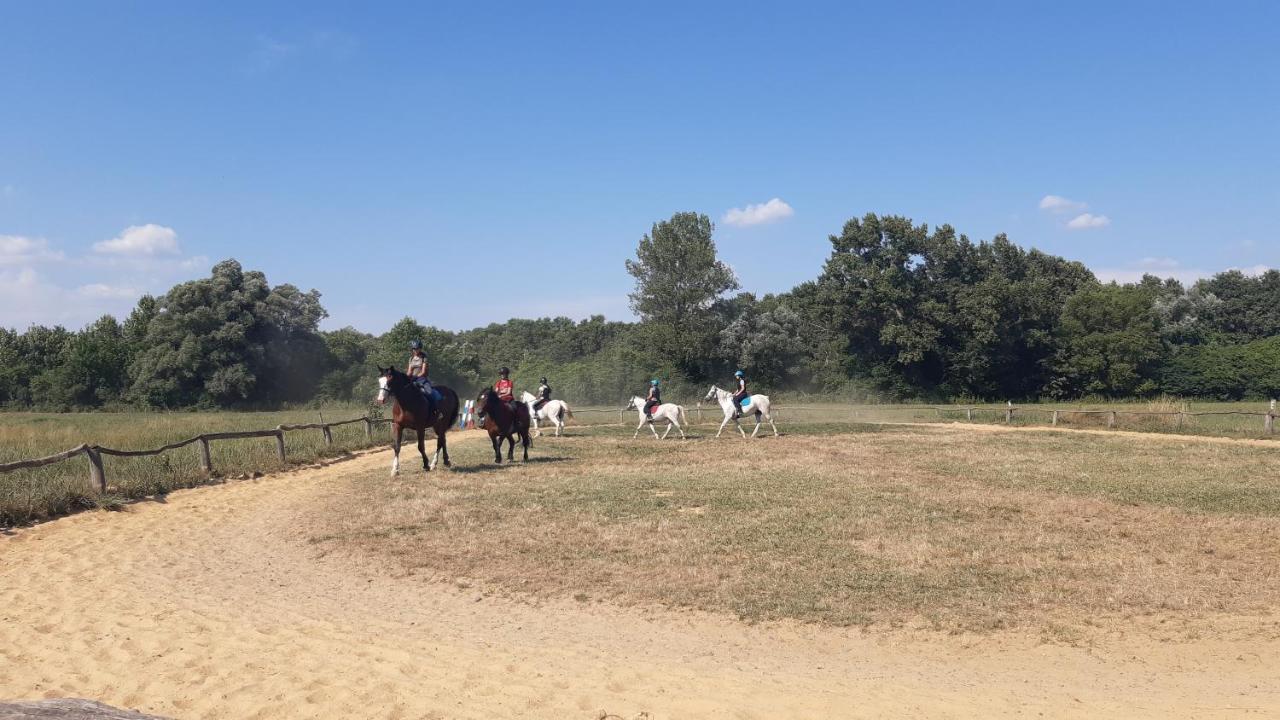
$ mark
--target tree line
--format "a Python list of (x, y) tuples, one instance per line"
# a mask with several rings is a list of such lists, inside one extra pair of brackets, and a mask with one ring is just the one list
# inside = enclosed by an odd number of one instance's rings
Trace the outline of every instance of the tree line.
[(832, 251), (816, 278), (778, 295), (743, 292), (732, 270), (718, 259), (710, 218), (691, 211), (654, 223), (625, 266), (636, 282), (630, 300), (639, 322), (559, 318), (515, 319), (457, 333), (423, 325), (408, 316), (379, 336), (348, 328), (323, 332), (318, 325), (327, 316), (317, 291), (270, 284), (264, 274), (229, 260), (216, 264), (207, 278), (179, 284), (160, 297), (144, 296), (124, 322), (107, 315), (79, 331), (35, 325), (22, 332), (0, 328), (0, 405), (13, 408), (265, 408), (309, 403), (366, 401), (374, 392), (373, 365), (404, 365), (410, 339), (424, 341), (435, 380), (469, 393), (488, 382), (501, 364), (510, 366), (518, 386), (531, 387), (545, 374), (561, 397), (585, 403), (616, 403), (658, 376), (677, 394), (694, 392), (742, 367), (759, 387), (848, 398), (909, 399), (1015, 399), (1149, 396), (1163, 394), (1210, 399), (1272, 398), (1280, 394), (1280, 271), (1248, 276), (1233, 270), (1187, 285), (1149, 275), (1131, 284), (1102, 283), (1083, 264), (1016, 245), (1003, 235), (976, 243), (947, 225), (932, 228), (903, 217), (870, 215), (848, 221), (830, 240)]

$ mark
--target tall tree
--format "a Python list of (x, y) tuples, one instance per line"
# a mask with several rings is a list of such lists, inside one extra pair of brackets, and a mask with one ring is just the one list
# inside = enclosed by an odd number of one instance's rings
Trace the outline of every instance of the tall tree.
[(179, 284), (158, 300), (156, 312), (145, 324), (143, 347), (130, 365), (132, 397), (144, 404), (163, 407), (228, 407), (271, 404), (308, 399), (316, 379), (309, 364), (324, 343), (317, 335), (318, 322), (325, 316), (317, 291), (301, 292), (289, 284), (271, 288), (262, 272), (246, 271), (233, 259), (216, 264), (209, 278)]
[(669, 362), (687, 375), (697, 377), (702, 373), (713, 352), (717, 331), (708, 321), (713, 303), (722, 295), (739, 287), (738, 281), (731, 269), (717, 258), (712, 223), (706, 215), (690, 212), (681, 212), (664, 221), (656, 222), (639, 243), (635, 260), (626, 260), (626, 270), (636, 279), (635, 291), (630, 294), (631, 308), (642, 318), (646, 346), (659, 362)]

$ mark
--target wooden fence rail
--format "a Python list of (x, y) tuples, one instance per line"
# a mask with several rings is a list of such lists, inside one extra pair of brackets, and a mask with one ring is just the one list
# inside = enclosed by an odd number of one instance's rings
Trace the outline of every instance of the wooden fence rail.
[(121, 450), (95, 445), (82, 444), (74, 448), (41, 458), (19, 460), (0, 464), (0, 474), (46, 466), (63, 462), (84, 454), (89, 461), (91, 486), (104, 494), (107, 490), (107, 479), (101, 456), (128, 457), (154, 456), (198, 443), (200, 467), (206, 474), (213, 472), (209, 446), (212, 441), (274, 437), (276, 446), (277, 456), (282, 465), (287, 460), (285, 438), (286, 432), (320, 429), (327, 447), (333, 444), (331, 428), (356, 423), (364, 423), (367, 438), (372, 439), (372, 427), (377, 424), (390, 423), (391, 419), (362, 417), (352, 419), (327, 423), (282, 424), (273, 429), (207, 433), (152, 449), (140, 450)]

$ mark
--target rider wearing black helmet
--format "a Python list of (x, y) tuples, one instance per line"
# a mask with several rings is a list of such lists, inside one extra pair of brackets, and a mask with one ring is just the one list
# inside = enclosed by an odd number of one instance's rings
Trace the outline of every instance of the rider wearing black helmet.
[(514, 387), (512, 381), (509, 379), (510, 369), (504, 366), (499, 369), (500, 379), (494, 384), (494, 390), (500, 401), (507, 403), (513, 413), (516, 413), (518, 404), (514, 396)]
[(434, 391), (429, 379), (429, 362), (423, 350), (423, 343), (416, 339), (410, 342), (411, 357), (406, 368), (406, 373), (420, 389), (427, 401), (429, 414), (434, 414)]
[(540, 379), (540, 385), (537, 391), (537, 399), (534, 405), (534, 411), (540, 410), (551, 398), (552, 391), (545, 376)]

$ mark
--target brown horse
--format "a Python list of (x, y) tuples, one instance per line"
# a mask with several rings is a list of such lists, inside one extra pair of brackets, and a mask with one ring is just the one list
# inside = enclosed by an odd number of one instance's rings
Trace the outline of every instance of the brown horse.
[(528, 461), (528, 449), (531, 443), (529, 432), (530, 422), (528, 406), (519, 402), (514, 413), (507, 403), (501, 400), (493, 389), (489, 388), (481, 392), (477, 399), (478, 410), (484, 417), (483, 428), (488, 432), (495, 454), (495, 464), (502, 461), (500, 449), (503, 438), (508, 442), (508, 461), (512, 461), (516, 435), (520, 436), (523, 452), (523, 460)]
[[(399, 456), (403, 429), (408, 428), (417, 431), (417, 445), (423, 460), (424, 471), (429, 472), (432, 466), (438, 463), (442, 452), (445, 467), (451, 466), (447, 446), (446, 433), (457, 421), (460, 406), (458, 395), (450, 388), (440, 385), (433, 386), (442, 395), (432, 414), (425, 398), (409, 376), (391, 367), (384, 369), (379, 367), (380, 374), (377, 401), (379, 405), (384, 405), (388, 395), (393, 397), (392, 423), (394, 456), (392, 466), (392, 475), (399, 474)], [(429, 462), (425, 452), (425, 431), (429, 428), (435, 431), (437, 445), (434, 462)]]

